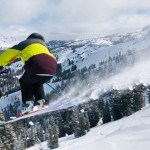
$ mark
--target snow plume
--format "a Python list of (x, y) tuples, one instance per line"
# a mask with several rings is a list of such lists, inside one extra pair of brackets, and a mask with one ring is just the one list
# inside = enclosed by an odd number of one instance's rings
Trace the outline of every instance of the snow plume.
[(150, 60), (145, 60), (147, 61), (142, 61), (135, 64), (134, 66), (127, 68), (120, 73), (106, 80), (101, 81), (99, 84), (96, 84), (94, 85), (95, 89), (92, 93), (91, 96), (91, 98), (95, 99), (98, 98), (99, 94), (105, 91), (107, 91), (111, 89), (116, 89), (120, 90), (129, 88), (130, 89), (132, 90), (134, 85), (142, 84), (146, 85), (150, 84)]
[(92, 91), (91, 98), (95, 99), (99, 97), (99, 94), (112, 89), (117, 89), (119, 90), (128, 89), (132, 90), (135, 85), (137, 85), (141, 84), (145, 85), (145, 86), (150, 84), (150, 50), (148, 47), (147, 49), (137, 50), (134, 55), (135, 59), (135, 61), (134, 65), (123, 68), (121, 72), (107, 79), (103, 80), (98, 84), (96, 83), (94, 86), (94, 91)]
[[(106, 92), (113, 89), (121, 90), (126, 89), (131, 89), (131, 91), (134, 87), (135, 86), (140, 84), (149, 85), (150, 83), (150, 53), (148, 49), (146, 50), (142, 50), (142, 53), (137, 52), (137, 54), (135, 54), (136, 60), (136, 61), (134, 64), (134, 65), (123, 68), (121, 72), (117, 73), (114, 75), (106, 79), (100, 79), (102, 78), (96, 75), (92, 75), (88, 80), (89, 81), (80, 81), (68, 89), (70, 89), (70, 90), (67, 94), (74, 98), (74, 101), (76, 101), (76, 103), (81, 103), (86, 101), (90, 98), (95, 99), (99, 98), (99, 96), (105, 92)], [(81, 83), (85, 82), (84, 83), (84, 84)]]

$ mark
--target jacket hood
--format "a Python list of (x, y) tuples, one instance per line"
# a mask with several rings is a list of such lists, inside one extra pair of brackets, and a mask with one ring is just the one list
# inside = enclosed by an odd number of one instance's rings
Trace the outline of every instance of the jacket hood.
[(38, 33), (31, 33), (33, 34), (29, 35), (27, 39), (39, 39), (45, 41), (44, 37), (40, 34)]

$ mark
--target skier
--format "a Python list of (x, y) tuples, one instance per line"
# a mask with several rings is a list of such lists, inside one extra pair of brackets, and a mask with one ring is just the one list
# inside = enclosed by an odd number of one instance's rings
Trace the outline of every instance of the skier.
[(40, 108), (44, 106), (45, 102), (45, 98), (44, 93), (43, 84), (47, 82), (54, 76), (56, 72), (57, 64), (56, 60), (54, 56), (48, 49), (45, 43), (45, 40), (43, 36), (38, 33), (32, 33), (27, 39), (21, 42), (17, 45), (15, 45), (11, 48), (10, 48), (3, 52), (0, 56), (0, 70), (3, 70), (6, 65), (13, 62), (16, 58), (20, 57), (22, 61), (24, 64), (24, 71), (25, 69), (23, 76), (19, 79), (21, 89), (22, 99), (22, 114), (24, 114), (28, 113), (33, 110), (34, 106)]

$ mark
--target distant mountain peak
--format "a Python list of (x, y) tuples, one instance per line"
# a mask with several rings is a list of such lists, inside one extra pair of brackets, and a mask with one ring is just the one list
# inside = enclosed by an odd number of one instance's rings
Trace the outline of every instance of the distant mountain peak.
[(150, 25), (148, 25), (146, 26), (141, 30), (144, 31), (150, 31)]
[(17, 44), (18, 40), (14, 37), (10, 36), (12, 37), (8, 37), (2, 34), (0, 34), (0, 48), (3, 49), (13, 46), (15, 44)]

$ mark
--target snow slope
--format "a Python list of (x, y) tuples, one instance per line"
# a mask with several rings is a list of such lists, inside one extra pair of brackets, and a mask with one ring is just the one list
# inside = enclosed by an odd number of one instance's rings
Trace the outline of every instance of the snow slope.
[(2, 34), (0, 34), (0, 51), (1, 49), (4, 50), (6, 48), (13, 46), (13, 45), (18, 43), (19, 41), (19, 40), (13, 37), (8, 37)]
[[(150, 148), (150, 107), (146, 107), (130, 116), (104, 125), (98, 125), (98, 126), (94, 128), (84, 136), (79, 138), (74, 138), (74, 136), (73, 135), (62, 138), (59, 139), (59, 148), (55, 149), (57, 150), (78, 150), (76, 149), (85, 150), (98, 150), (96, 149), (105, 150), (149, 150)], [(39, 144), (35, 146), (27, 149), (28, 150), (36, 150), (39, 148)], [(45, 142), (40, 145), (42, 146), (44, 150), (48, 150), (47, 145), (46, 147), (46, 142)]]

